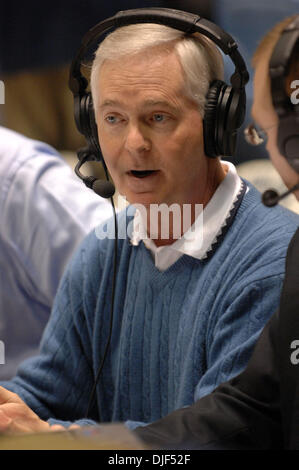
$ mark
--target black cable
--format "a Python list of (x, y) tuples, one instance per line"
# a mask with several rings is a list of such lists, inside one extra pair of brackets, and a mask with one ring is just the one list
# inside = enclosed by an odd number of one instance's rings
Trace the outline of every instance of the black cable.
[[(109, 333), (102, 360), (95, 376), (94, 384), (91, 392), (88, 404), (85, 415), (85, 418), (88, 418), (91, 407), (93, 402), (96, 389), (107, 355), (111, 340), (113, 324), (114, 310), (115, 291), (116, 279), (117, 257), (118, 247), (118, 230), (117, 217), (113, 197), (110, 198), (113, 210), (114, 220), (114, 229), (115, 233), (114, 244), (114, 254), (113, 271), (112, 288), (111, 299), (110, 318)], [(100, 410), (98, 408), (99, 422), (101, 422)]]

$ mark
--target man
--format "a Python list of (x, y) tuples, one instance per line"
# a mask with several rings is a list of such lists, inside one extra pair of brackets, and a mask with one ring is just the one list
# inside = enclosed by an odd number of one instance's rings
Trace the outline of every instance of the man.
[[(129, 428), (158, 419), (173, 410), (190, 404), (213, 390), (220, 383), (244, 369), (261, 328), (278, 304), (287, 246), (299, 219), (281, 207), (270, 211), (262, 206), (259, 193), (250, 185), (243, 185), (232, 164), (206, 157), (204, 150), (203, 121), (205, 97), (211, 82), (221, 76), (221, 61), (216, 47), (203, 37), (189, 36), (161, 25), (133, 25), (115, 30), (99, 47), (93, 66), (91, 84), (100, 145), (108, 168), (118, 189), (131, 204), (146, 208), (129, 217), (125, 211), (119, 216), (119, 228), (127, 227), (126, 236), (117, 240), (117, 257), (118, 267), (115, 290), (112, 266), (115, 251), (114, 228), (110, 222), (86, 238), (65, 273), (42, 341), (40, 356), (25, 363), (14, 380), (3, 384), (0, 429), (7, 432), (49, 430), (51, 425), (85, 424), (101, 421), (125, 421)], [(142, 240), (144, 232), (150, 237), (152, 225), (151, 208), (155, 204), (191, 206), (191, 221), (179, 234), (185, 234), (195, 220), (197, 204), (203, 204), (203, 236), (188, 244), (184, 237), (176, 240), (172, 229), (165, 239), (162, 222), (155, 227), (155, 237)], [(92, 401), (91, 389), (96, 385), (96, 400)], [(115, 307), (111, 311), (112, 293)]]
[[(137, 435), (152, 446), (181, 448), (214, 449), (299, 449), (299, 293), (298, 289), (299, 271), (298, 265), (299, 249), (299, 230), (297, 230), (289, 246), (286, 267), (286, 276), (282, 292), (279, 312), (275, 313), (264, 329), (258, 341), (248, 365), (244, 372), (230, 381), (221, 385), (211, 394), (200, 400), (191, 407), (180, 410), (153, 424), (136, 430)], [(252, 115), (258, 125), (267, 131), (267, 149), (272, 162), (289, 189), (298, 184), (298, 173), (278, 147), (278, 130), (282, 119), (278, 115), (274, 107), (274, 100), (286, 94), (290, 97), (294, 89), (292, 85), (298, 77), (299, 69), (299, 50), (298, 43), (287, 50), (290, 55), (282, 90), (276, 89), (277, 97), (271, 93), (269, 65), (274, 49), (281, 37), (289, 31), (298, 31), (298, 16), (285, 19), (275, 26), (262, 40), (254, 56), (253, 63), (255, 68), (254, 83), (254, 96)], [(299, 126), (293, 113), (293, 122), (297, 124), (297, 133), (299, 137)], [(293, 192), (299, 202), (299, 190)]]
[(0, 251), (0, 340), (4, 348), (0, 359), (0, 380), (7, 380), (15, 375), (18, 365), (27, 357), (37, 354), (42, 332), (49, 317), (55, 295), (65, 267), (69, 259), (85, 235), (100, 222), (111, 216), (110, 203), (101, 198), (88, 189), (84, 190), (80, 182), (64, 159), (51, 147), (41, 142), (34, 141), (5, 128), (0, 127)]

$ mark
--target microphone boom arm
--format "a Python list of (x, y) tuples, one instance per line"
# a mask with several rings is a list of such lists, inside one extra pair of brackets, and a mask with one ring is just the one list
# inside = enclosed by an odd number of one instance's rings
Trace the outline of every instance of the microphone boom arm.
[(100, 196), (104, 198), (111, 198), (115, 192), (115, 188), (113, 184), (107, 179), (107, 181), (101, 180), (93, 176), (87, 176), (83, 175), (80, 171), (81, 166), (83, 166), (86, 162), (91, 161), (97, 160), (86, 146), (85, 148), (81, 149), (77, 152), (78, 156), (78, 161), (76, 165), (74, 170), (76, 175), (82, 180), (87, 187), (91, 189), (95, 192)]

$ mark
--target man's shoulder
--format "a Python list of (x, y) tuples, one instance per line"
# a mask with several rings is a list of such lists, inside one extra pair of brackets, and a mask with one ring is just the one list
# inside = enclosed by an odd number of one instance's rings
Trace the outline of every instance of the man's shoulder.
[[(65, 273), (65, 279), (80, 290), (82, 282), (86, 286), (91, 284), (96, 291), (99, 287), (102, 278), (108, 278), (113, 273), (114, 257), (116, 254), (118, 261), (118, 270), (126, 274), (130, 258), (132, 247), (129, 237), (119, 237), (115, 238), (115, 217), (111, 217), (93, 229), (84, 237), (72, 257)], [(117, 214), (117, 221), (122, 220), (125, 214)]]
[(254, 269), (258, 274), (258, 266), (262, 269), (270, 264), (273, 272), (281, 273), (284, 268), (286, 253), (290, 242), (299, 225), (299, 215), (281, 206), (269, 208), (263, 205), (261, 198), (261, 193), (249, 184), (247, 193), (245, 195), (236, 215), (229, 234), (228, 235), (226, 247), (228, 246), (232, 257), (235, 263), (238, 261), (243, 265), (245, 270), (249, 267), (254, 265)]
[(124, 245), (131, 246), (130, 241), (132, 230), (133, 214), (134, 210), (130, 206), (115, 214), (117, 217), (111, 216), (99, 224), (87, 235), (86, 235), (81, 244), (78, 251), (84, 252), (89, 257), (96, 259), (96, 256), (100, 256), (102, 255), (106, 257), (113, 254), (115, 247), (115, 241), (117, 241), (117, 246), (120, 251)]
[(256, 231), (257, 229), (269, 233), (274, 232), (279, 229), (281, 233), (285, 231), (294, 233), (299, 226), (299, 214), (296, 213), (280, 205), (272, 207), (267, 207), (262, 203), (261, 194), (253, 185), (246, 181), (248, 189), (244, 197), (238, 212), (239, 219), (246, 219), (247, 231)]

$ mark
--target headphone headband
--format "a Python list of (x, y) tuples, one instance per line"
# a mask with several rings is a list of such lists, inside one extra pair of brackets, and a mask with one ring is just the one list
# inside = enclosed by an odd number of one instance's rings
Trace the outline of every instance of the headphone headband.
[(78, 52), (71, 65), (69, 83), (69, 87), (74, 94), (79, 94), (85, 92), (87, 85), (87, 81), (82, 75), (80, 70), (82, 58), (86, 52), (94, 43), (98, 41), (99, 37), (112, 28), (117, 28), (131, 24), (146, 23), (153, 23), (165, 25), (189, 34), (198, 32), (212, 40), (222, 51), (222, 52), (230, 57), (235, 66), (235, 71), (230, 79), (231, 84), (233, 88), (238, 89), (244, 88), (249, 79), (249, 75), (244, 61), (238, 50), (238, 46), (232, 37), (215, 24), (195, 14), (174, 9), (156, 8), (142, 8), (123, 11), (120, 11), (115, 15), (97, 24), (86, 33), (82, 40), (82, 44)]

